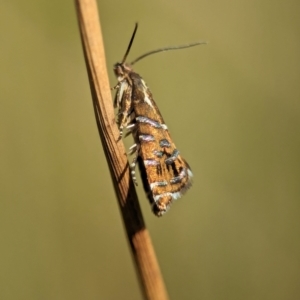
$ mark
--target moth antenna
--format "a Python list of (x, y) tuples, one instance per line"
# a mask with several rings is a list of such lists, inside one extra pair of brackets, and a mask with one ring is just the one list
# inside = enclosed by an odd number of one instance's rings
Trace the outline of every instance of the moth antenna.
[(197, 42), (185, 45), (176, 46), (172, 46), (161, 48), (154, 50), (153, 50), (142, 55), (136, 59), (132, 62), (130, 64), (132, 65), (136, 63), (138, 61), (148, 56), (156, 53), (161, 52), (172, 50), (184, 49), (185, 48), (193, 47), (198, 45), (207, 44), (207, 42), (205, 41), (199, 41), (201, 42)]
[(127, 48), (126, 52), (122, 61), (121, 64), (124, 64), (128, 55), (134, 39), (138, 26), (138, 23), (136, 23), (135, 26), (131, 39)]

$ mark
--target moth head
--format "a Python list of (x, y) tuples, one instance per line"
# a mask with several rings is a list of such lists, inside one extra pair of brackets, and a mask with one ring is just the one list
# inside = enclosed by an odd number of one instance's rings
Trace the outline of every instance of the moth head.
[(120, 81), (124, 80), (127, 74), (132, 70), (130, 66), (124, 63), (116, 63), (114, 66), (114, 72), (119, 81)]

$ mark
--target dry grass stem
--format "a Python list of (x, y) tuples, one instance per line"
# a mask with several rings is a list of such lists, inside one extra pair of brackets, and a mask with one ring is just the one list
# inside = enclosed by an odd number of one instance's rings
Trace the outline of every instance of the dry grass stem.
[(100, 137), (109, 167), (112, 179), (131, 250), (135, 263), (138, 276), (145, 299), (159, 299), (164, 300), (168, 298), (160, 270), (148, 231), (145, 226), (134, 185), (131, 178), (125, 149), (122, 141), (118, 141), (119, 133), (118, 129), (115, 123), (114, 110), (112, 104), (111, 93), (108, 78), (104, 50), (97, 5), (95, 0), (75, 0), (76, 9), (84, 54), (90, 86), (97, 125)]

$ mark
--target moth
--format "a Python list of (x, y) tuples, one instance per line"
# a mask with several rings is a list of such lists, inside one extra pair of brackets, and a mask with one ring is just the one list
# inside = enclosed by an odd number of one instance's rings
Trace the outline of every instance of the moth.
[(114, 72), (119, 83), (115, 86), (116, 92), (114, 100), (114, 107), (118, 109), (117, 120), (121, 139), (123, 134), (123, 129), (127, 130), (126, 136), (132, 133), (134, 141), (134, 145), (130, 147), (130, 154), (134, 154), (134, 158), (130, 166), (133, 180), (137, 183), (135, 173), (135, 169), (137, 162), (139, 167), (145, 191), (152, 207), (153, 213), (157, 216), (162, 216), (168, 211), (173, 201), (179, 198), (191, 187), (193, 174), (189, 165), (180, 154), (173, 141), (161, 114), (154, 100), (150, 90), (141, 76), (132, 70), (132, 65), (141, 59), (147, 56), (155, 53), (169, 50), (186, 48), (206, 43), (204, 42), (199, 42), (187, 45), (163, 48), (148, 52), (139, 57), (130, 64), (125, 63), (135, 36), (138, 26), (136, 22), (132, 36), (122, 62), (114, 64)]

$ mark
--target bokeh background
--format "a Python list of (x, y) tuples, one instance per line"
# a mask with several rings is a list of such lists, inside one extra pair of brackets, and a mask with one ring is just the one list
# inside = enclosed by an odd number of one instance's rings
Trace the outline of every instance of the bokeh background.
[[(149, 84), (178, 148), (194, 170), (194, 185), (184, 198), (175, 203), (168, 214), (158, 220), (152, 213), (140, 184), (138, 191), (145, 219), (152, 238), (171, 299), (241, 300), (254, 299), (290, 300), (300, 299), (300, 182), (300, 6), (298, 0), (208, 1), (189, 0), (185, 1), (116, 1), (98, 0), (111, 86), (116, 85), (111, 66), (123, 57), (136, 20), (140, 25), (129, 59), (133, 59), (147, 51), (164, 46), (207, 40), (210, 44), (184, 50), (157, 54), (138, 63), (135, 68)], [(1, 53), (0, 96), (0, 299), (142, 299), (105, 159), (96, 127), (73, 1), (7, 1), (2, 1), (0, 16)]]

